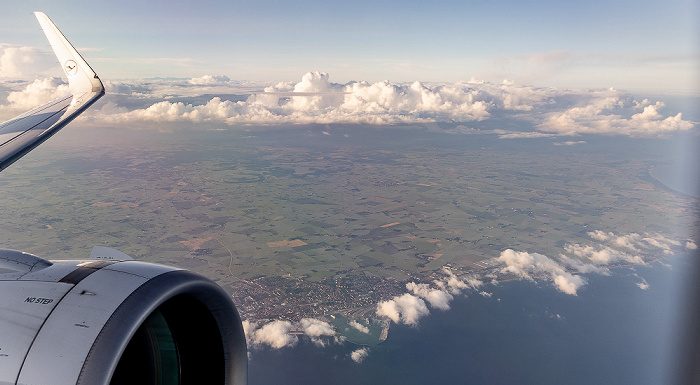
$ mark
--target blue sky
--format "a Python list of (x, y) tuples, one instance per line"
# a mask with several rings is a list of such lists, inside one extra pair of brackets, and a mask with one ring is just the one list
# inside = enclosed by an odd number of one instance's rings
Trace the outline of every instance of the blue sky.
[(103, 78), (116, 79), (155, 77), (194, 77), (206, 74), (223, 75), (239, 80), (295, 81), (308, 71), (329, 72), (332, 81), (345, 82), (353, 80), (405, 82), (454, 82), (475, 77), (496, 83), (508, 78), (522, 84), (544, 86), (678, 92), (699, 92), (698, 69), (698, 6), (692, 0), (673, 0), (662, 3), (649, 1), (430, 1), (269, 1), (133, 1), (103, 2), (77, 0), (71, 2), (37, 1), (15, 2), (5, 6), (0, 17), (0, 43), (37, 47), (49, 50), (31, 12), (37, 10), (47, 13), (84, 55)]

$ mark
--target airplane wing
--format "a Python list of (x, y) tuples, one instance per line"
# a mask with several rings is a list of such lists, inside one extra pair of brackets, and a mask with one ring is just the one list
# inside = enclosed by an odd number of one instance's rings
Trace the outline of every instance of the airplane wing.
[(34, 109), (6, 122), (0, 124), (0, 171), (5, 168), (45, 141), (84, 111), (104, 94), (104, 87), (98, 76), (48, 17), (43, 12), (34, 12), (51, 46), (69, 81), (69, 94)]
[[(124, 253), (97, 245), (87, 260), (48, 260), (26, 253), (0, 248), (0, 384), (104, 385), (119, 384), (188, 384), (192, 383), (246, 385), (247, 381), (247, 355), (245, 335), (239, 314), (229, 295), (213, 281), (180, 269), (136, 261)], [(0, 171), (46, 140), (86, 109), (104, 94), (104, 87), (95, 73), (45, 14), (34, 12), (69, 80), (70, 94), (32, 110), (0, 125)]]

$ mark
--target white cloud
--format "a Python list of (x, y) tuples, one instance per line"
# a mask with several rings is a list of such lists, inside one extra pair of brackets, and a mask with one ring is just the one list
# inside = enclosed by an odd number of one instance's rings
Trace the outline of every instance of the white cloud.
[(369, 334), (370, 332), (369, 328), (366, 326), (361, 324), (355, 320), (351, 320), (349, 323), (350, 326), (359, 331), (365, 334)]
[(554, 145), (559, 146), (573, 146), (581, 144), (585, 144), (588, 142), (584, 141), (566, 141), (564, 142), (555, 142)]
[(685, 247), (688, 250), (696, 250), (698, 247), (694, 241), (691, 240), (686, 242)]
[[(589, 133), (611, 135), (624, 135), (634, 137), (640, 137), (661, 136), (669, 133), (688, 130), (695, 126), (692, 122), (684, 121), (680, 112), (673, 116), (665, 117), (658, 112), (665, 106), (663, 102), (652, 104), (647, 100), (629, 103), (621, 98), (621, 93), (612, 89), (607, 92), (600, 92), (586, 104), (561, 111), (553, 112), (541, 123), (537, 127), (540, 131), (557, 134), (570, 135), (584, 134)], [(623, 115), (640, 107), (644, 109), (640, 112), (636, 113), (627, 118)]]
[(275, 349), (279, 349), (285, 347), (295, 346), (298, 341), (298, 336), (289, 334), (293, 327), (292, 323), (288, 321), (276, 320), (267, 324), (256, 330), (248, 330), (250, 345), (254, 347), (265, 345)]
[(636, 284), (640, 289), (644, 290), (648, 290), (650, 286), (646, 280), (644, 278), (637, 275), (637, 277), (641, 279), (641, 281)]
[(30, 76), (45, 75), (46, 71), (53, 66), (59, 69), (54, 57), (50, 57), (48, 53), (33, 47), (21, 46), (6, 44), (0, 44), (0, 78), (24, 79)]
[(226, 84), (230, 82), (230, 80), (227, 76), (223, 75), (203, 75), (203, 76), (190, 79), (189, 82), (194, 85), (213, 85)]
[(50, 78), (37, 79), (28, 85), (23, 90), (10, 92), (7, 98), (9, 104), (9, 108), (20, 110), (29, 110), (36, 107), (56, 99), (70, 94), (69, 88), (67, 83), (63, 82), (60, 78), (54, 77)]
[[(603, 243), (594, 245), (568, 244), (564, 245), (564, 252), (558, 256), (558, 261), (541, 254), (515, 251), (511, 249), (503, 251), (497, 261), (504, 265), (500, 272), (514, 274), (518, 277), (531, 280), (537, 278), (544, 279), (552, 281), (557, 289), (568, 294), (576, 294), (578, 289), (586, 284), (586, 280), (570, 271), (581, 273), (609, 274), (609, 266), (619, 264), (644, 265), (646, 257), (661, 254), (670, 255), (684, 247), (682, 243), (659, 234), (646, 234), (642, 235), (634, 233), (620, 235), (610, 232), (596, 230), (588, 233), (592, 240)], [(642, 279), (638, 286), (643, 289), (648, 288), (648, 283)]]
[[(108, 93), (103, 102), (116, 103), (116, 107), (99, 113), (98, 123), (111, 124), (161, 122), (212, 122), (235, 126), (282, 124), (325, 124), (342, 123), (380, 125), (391, 124), (423, 124), (433, 131), (462, 135), (475, 134), (497, 135), (503, 139), (542, 138), (580, 135), (588, 133), (635, 136), (657, 136), (692, 128), (697, 124), (683, 120), (680, 113), (670, 116), (663, 115), (664, 102), (638, 101), (616, 90), (576, 90), (523, 86), (511, 81), (496, 84), (480, 81), (434, 84), (355, 81), (343, 84), (331, 82), (330, 75), (320, 72), (308, 72), (297, 82), (283, 82), (272, 85), (258, 82), (234, 82), (224, 75), (205, 75), (188, 79), (105, 82)], [(510, 129), (488, 129), (477, 126), (475, 122), (508, 117)], [(554, 143), (569, 146), (585, 143), (579, 139)], [(26, 98), (22, 106), (31, 105), (36, 99)], [(457, 123), (453, 126), (441, 127), (433, 123)], [(94, 108), (85, 113), (98, 115)], [(27, 93), (39, 90), (14, 91)], [(19, 107), (16, 98), (12, 103)], [(8, 58), (17, 56), (10, 52)], [(215, 94), (222, 97), (203, 96)], [(472, 122), (469, 127), (462, 123)]]
[[(612, 246), (618, 247), (636, 252), (642, 251), (661, 252), (664, 254), (669, 255), (673, 253), (673, 249), (681, 246), (681, 242), (669, 238), (659, 234), (650, 234), (648, 233), (643, 235), (635, 233), (621, 235), (617, 235), (611, 232), (605, 232), (597, 230), (593, 232), (588, 232), (588, 235), (595, 240), (606, 242)], [(622, 257), (629, 262), (637, 263), (638, 258)]]
[(498, 134), (500, 139), (524, 139), (539, 138), (543, 138), (556, 137), (556, 134), (539, 132), (516, 132), (498, 129), (493, 131)]
[(608, 265), (620, 262), (626, 262), (636, 264), (643, 264), (644, 262), (642, 257), (638, 255), (634, 255), (614, 249), (608, 246), (602, 246), (596, 247), (588, 245), (584, 246), (579, 244), (569, 244), (565, 245), (565, 252), (572, 254), (580, 259), (585, 259), (596, 265)]
[(467, 289), (476, 289), (484, 284), (480, 279), (473, 275), (466, 276), (464, 280), (459, 279), (451, 270), (447, 268), (443, 268), (442, 270), (447, 276), (441, 281), (435, 281), (435, 284), (442, 289), (446, 289), (449, 293), (453, 295), (457, 295), (461, 294), (461, 291)]
[(370, 349), (366, 347), (362, 347), (364, 348), (360, 348), (353, 351), (350, 356), (353, 361), (359, 364), (360, 363), (368, 356)]
[(297, 334), (290, 334), (291, 331), (301, 332), (313, 342), (316, 346), (325, 346), (328, 341), (339, 341), (336, 337), (336, 332), (330, 324), (321, 320), (310, 318), (305, 318), (296, 323), (293, 323), (289, 321), (277, 320), (272, 321), (260, 327), (255, 323), (247, 321), (243, 321), (243, 325), (248, 345), (253, 348), (258, 348), (263, 346), (267, 346), (276, 349), (295, 346), (299, 340)]
[(450, 310), (449, 302), (453, 299), (453, 296), (445, 291), (430, 288), (428, 284), (418, 284), (414, 282), (410, 282), (405, 285), (407, 289), (417, 296), (426, 300), (430, 305), (432, 307), (442, 310)]
[(303, 330), (304, 334), (310, 338), (312, 342), (318, 346), (325, 346), (325, 342), (321, 337), (335, 336), (336, 333), (332, 326), (328, 323), (317, 319), (309, 318), (302, 318), (299, 323), (300, 328)]
[(501, 269), (501, 273), (511, 273), (521, 278), (532, 280), (537, 276), (542, 276), (552, 281), (557, 289), (567, 294), (576, 295), (578, 289), (587, 283), (581, 276), (571, 274), (562, 266), (556, 261), (541, 254), (515, 251), (511, 249), (505, 249), (497, 259), (501, 263), (506, 266)]
[(465, 280), (460, 280), (449, 268), (442, 268), (445, 275), (442, 279), (434, 280), (433, 282), (437, 288), (431, 288), (429, 284), (412, 282), (407, 283), (406, 287), (409, 292), (387, 301), (383, 301), (378, 304), (376, 314), (390, 319), (396, 323), (403, 323), (409, 325), (416, 326), (420, 318), (429, 315), (429, 311), (425, 301), (433, 308), (444, 310), (450, 310), (450, 301), (457, 295), (462, 294), (463, 290), (471, 289), (475, 290), (484, 284), (482, 281), (473, 275), (466, 276)]
[(413, 326), (417, 326), (419, 318), (429, 315), (429, 311), (424, 301), (421, 299), (408, 293), (406, 293), (400, 296), (397, 296), (390, 300), (380, 302), (377, 306), (376, 315), (387, 317), (397, 324), (402, 323)]

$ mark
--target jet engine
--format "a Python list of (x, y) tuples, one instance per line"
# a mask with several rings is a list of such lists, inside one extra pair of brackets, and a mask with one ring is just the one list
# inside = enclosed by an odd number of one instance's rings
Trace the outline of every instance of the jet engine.
[(229, 295), (215, 283), (192, 272), (160, 265), (135, 261), (119, 251), (96, 246), (88, 260), (47, 260), (27, 253), (0, 249), (0, 381), (0, 385), (54, 385), (163, 384), (245, 384), (247, 380), (247, 354), (245, 337), (239, 315)]

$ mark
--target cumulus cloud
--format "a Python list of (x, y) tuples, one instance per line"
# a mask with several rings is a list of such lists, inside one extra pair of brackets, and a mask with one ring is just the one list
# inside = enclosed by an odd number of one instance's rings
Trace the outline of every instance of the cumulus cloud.
[[(596, 247), (588, 245), (572, 244), (567, 244), (565, 247), (565, 251), (581, 259), (585, 259), (596, 265), (609, 265), (614, 263), (625, 262), (636, 264), (643, 264), (644, 262), (640, 255), (629, 254), (612, 248), (608, 246), (600, 246)], [(582, 271), (580, 267), (578, 271)]]
[(204, 75), (200, 77), (190, 78), (189, 83), (196, 85), (211, 85), (226, 84), (230, 82), (230, 78), (224, 75)]
[[(343, 84), (332, 83), (328, 74), (319, 72), (309, 72), (297, 83), (281, 83), (266, 87), (262, 93), (254, 93), (245, 101), (223, 101), (219, 98), (213, 98), (204, 104), (192, 104), (180, 102), (161, 101), (146, 108), (133, 110), (127, 113), (113, 115), (109, 119), (124, 121), (142, 120), (191, 121), (218, 121), (229, 124), (322, 123), (351, 123), (384, 124), (449, 121), (473, 121), (488, 118), (490, 105), (499, 105), (515, 109), (519, 108), (518, 102), (496, 100), (493, 95), (474, 89), (466, 84), (428, 86), (418, 82), (410, 84), (392, 84), (387, 81), (374, 83), (354, 82)], [(190, 79), (189, 83), (197, 85), (214, 85), (228, 82), (227, 78), (206, 76)]]
[[(609, 267), (613, 265), (645, 265), (645, 258), (656, 256), (660, 254), (669, 255), (688, 246), (682, 243), (659, 234), (640, 234), (634, 233), (618, 235), (612, 232), (596, 231), (588, 232), (589, 238), (600, 243), (594, 244), (566, 244), (563, 252), (555, 259), (536, 253), (525, 252), (508, 249), (502, 252), (497, 261), (503, 265), (500, 272), (514, 274), (520, 278), (532, 280), (536, 278), (548, 280), (554, 283), (556, 288), (565, 293), (575, 295), (580, 287), (586, 284), (586, 280), (573, 273), (586, 273), (609, 274)], [(648, 288), (648, 283), (642, 279), (638, 286), (643, 289)]]
[(24, 110), (28, 110), (69, 94), (69, 88), (67, 83), (63, 82), (60, 78), (54, 77), (50, 78), (36, 79), (21, 90), (10, 92), (6, 99), (10, 103), (8, 107), (13, 109)]
[[(378, 304), (376, 314), (390, 319), (396, 323), (401, 323), (413, 326), (417, 325), (420, 318), (429, 315), (429, 311), (426, 302), (432, 307), (443, 311), (451, 309), (449, 303), (457, 295), (462, 294), (465, 289), (476, 289), (483, 285), (482, 281), (472, 274), (460, 279), (449, 268), (443, 268), (444, 277), (433, 281), (434, 287), (426, 283), (408, 282), (405, 287), (409, 292), (387, 301), (383, 301)], [(355, 327), (351, 322), (351, 326)]]
[(425, 303), (422, 299), (408, 293), (406, 293), (400, 296), (397, 296), (390, 300), (380, 302), (377, 306), (376, 314), (379, 316), (387, 317), (397, 324), (401, 323), (412, 326), (417, 326), (420, 318), (429, 315), (429, 311)]
[(5, 78), (20, 79), (44, 73), (53, 66), (58, 67), (55, 63), (55, 58), (50, 57), (48, 53), (33, 47), (21, 46), (6, 44), (0, 44), (0, 78)]
[(636, 275), (641, 281), (636, 284), (640, 289), (644, 290), (648, 290), (650, 286), (646, 280), (644, 278), (637, 275)]
[(350, 326), (359, 331), (365, 334), (369, 334), (370, 332), (369, 328), (366, 326), (361, 324), (355, 320), (351, 320), (349, 323)]
[[(659, 101), (653, 103), (646, 99), (641, 102), (633, 101), (631, 103), (623, 99), (618, 91), (612, 89), (607, 92), (601, 93), (584, 105), (569, 108), (562, 112), (558, 111), (552, 113), (541, 123), (537, 127), (540, 131), (568, 135), (575, 135), (587, 133), (614, 135), (625, 135), (635, 137), (659, 136), (674, 132), (688, 130), (695, 126), (692, 122), (684, 121), (680, 112), (673, 116), (664, 117), (659, 111), (665, 107), (664, 103)], [(635, 113), (628, 117), (624, 116), (629, 110), (641, 109), (642, 111)]]
[[(594, 91), (584, 90), (563, 90), (519, 85), (506, 79), (501, 85), (475, 80), (447, 84), (403, 83), (354, 81), (343, 84), (331, 82), (329, 74), (321, 72), (308, 72), (297, 82), (285, 82), (264, 86), (234, 82), (224, 75), (205, 75), (178, 82), (151, 82), (148, 86), (153, 89), (153, 95), (164, 98), (145, 107), (101, 117), (109, 122), (162, 121), (218, 122), (234, 126), (239, 125), (288, 123), (295, 124), (330, 124), (334, 123), (389, 124), (451, 122), (476, 122), (503, 116), (512, 116), (521, 118), (527, 130), (482, 130), (459, 125), (441, 131), (454, 134), (495, 134), (504, 139), (537, 138), (578, 135), (588, 133), (636, 136), (656, 136), (692, 128), (695, 124), (682, 119), (682, 115), (663, 116), (663, 102), (636, 101), (615, 90)], [(229, 93), (248, 92), (247, 98), (233, 101), (218, 97), (196, 102), (166, 100), (177, 95)], [(571, 146), (585, 141), (564, 141), (555, 144)], [(144, 97), (144, 90), (133, 86), (136, 97)]]
[(450, 310), (449, 302), (453, 299), (452, 295), (442, 290), (430, 288), (428, 284), (418, 284), (414, 282), (408, 282), (405, 287), (415, 295), (428, 301), (431, 307), (443, 310)]
[(328, 323), (317, 319), (309, 318), (300, 319), (299, 326), (303, 330), (304, 334), (310, 338), (312, 342), (318, 346), (325, 346), (325, 341), (321, 337), (329, 337), (335, 336), (336, 333), (332, 326)]
[(542, 254), (517, 251), (511, 249), (507, 249), (502, 252), (497, 261), (505, 265), (501, 270), (502, 273), (510, 273), (522, 278), (531, 280), (540, 276), (552, 281), (557, 289), (567, 294), (576, 295), (579, 288), (586, 284), (586, 280), (580, 276), (572, 274), (556, 261)]
[[(288, 321), (276, 320), (267, 324), (256, 330), (248, 330), (249, 344), (253, 347), (258, 347), (264, 345), (277, 349), (294, 346), (298, 343), (298, 337), (295, 335), (289, 334), (293, 327), (292, 323)], [(249, 328), (254, 325), (249, 324)]]
[[(503, 139), (541, 138), (594, 134), (640, 136), (657, 136), (690, 129), (698, 123), (683, 120), (682, 114), (664, 115), (664, 102), (646, 100), (638, 101), (616, 90), (578, 90), (525, 86), (509, 80), (496, 84), (473, 79), (467, 82), (445, 83), (403, 83), (354, 81), (342, 84), (332, 82), (329, 73), (310, 72), (303, 75), (299, 82), (282, 82), (272, 85), (259, 82), (236, 82), (224, 75), (206, 75), (185, 79), (129, 81), (106, 81), (107, 95), (101, 103), (113, 103), (116, 107), (100, 112), (98, 122), (111, 124), (162, 122), (212, 122), (235, 126), (286, 124), (324, 124), (343, 123), (376, 125), (399, 124), (422, 124), (434, 131), (460, 135), (482, 134), (495, 135)], [(21, 64), (19, 49), (7, 48), (0, 58), (0, 74), (12, 74)], [(508, 128), (489, 129), (477, 122), (505, 118), (509, 119)], [(11, 90), (24, 93), (49, 92), (50, 84), (34, 85), (32, 90)], [(11, 103), (18, 108), (28, 106), (38, 99), (30, 98), (18, 105), (18, 93)], [(583, 140), (566, 140), (553, 144), (570, 146), (584, 144)], [(457, 123), (443, 128), (433, 123)], [(86, 114), (98, 114), (93, 108)]]
[(306, 336), (317, 346), (325, 346), (331, 340), (337, 342), (336, 333), (332, 326), (328, 323), (321, 320), (310, 318), (305, 318), (296, 323), (288, 321), (276, 320), (259, 327), (259, 324), (248, 321), (243, 321), (243, 325), (248, 345), (253, 348), (258, 348), (266, 346), (276, 349), (295, 346), (299, 340), (298, 334)]
[(370, 349), (366, 347), (364, 347), (353, 351), (350, 356), (353, 361), (359, 364), (360, 363), (368, 356)]
[(681, 246), (681, 242), (669, 238), (659, 234), (650, 234), (648, 233), (643, 235), (635, 233), (621, 235), (617, 235), (611, 232), (605, 232), (598, 230), (592, 232), (588, 232), (589, 237), (602, 242), (606, 242), (616, 247), (618, 247), (636, 252), (642, 250), (661, 252), (664, 254), (669, 255), (673, 253), (673, 249)]
[(442, 289), (453, 295), (458, 295), (462, 293), (462, 290), (471, 289), (476, 289), (484, 284), (480, 279), (473, 275), (468, 275), (462, 279), (458, 278), (449, 268), (443, 268), (443, 272), (446, 276), (441, 280), (433, 281), (437, 286)]

